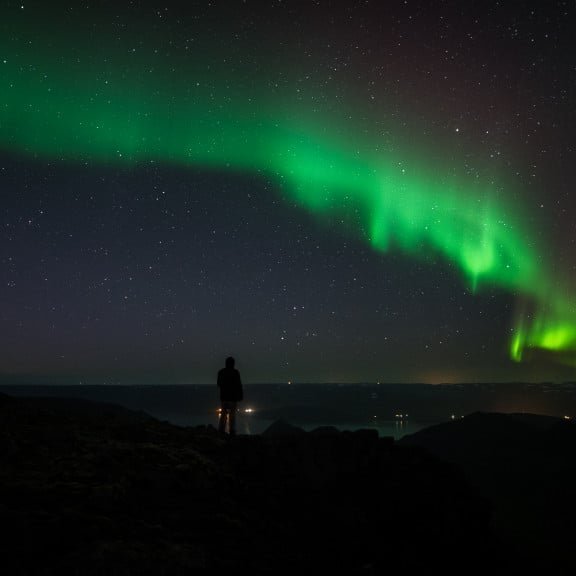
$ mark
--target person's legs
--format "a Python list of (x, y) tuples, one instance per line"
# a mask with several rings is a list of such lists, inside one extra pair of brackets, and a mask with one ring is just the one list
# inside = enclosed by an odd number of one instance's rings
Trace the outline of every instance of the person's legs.
[(219, 433), (220, 433), (224, 434), (225, 432), (227, 417), (227, 410), (226, 403), (222, 401), (221, 406), (219, 418), (219, 425), (218, 429)]
[(235, 402), (230, 402), (229, 405), (229, 432), (232, 436), (236, 434), (236, 419), (237, 403)]
[(222, 401), (221, 405), (219, 422), (218, 431), (223, 434), (226, 432), (226, 425), (228, 422), (229, 433), (233, 435), (236, 433), (236, 416), (237, 402), (233, 401)]

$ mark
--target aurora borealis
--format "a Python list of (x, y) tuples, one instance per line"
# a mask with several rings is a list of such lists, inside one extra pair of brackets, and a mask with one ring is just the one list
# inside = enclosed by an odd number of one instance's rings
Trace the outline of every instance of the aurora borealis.
[[(439, 299), (443, 290), (468, 292), (467, 307), (488, 298), (499, 301), (507, 316), (488, 338), (497, 340), (496, 358), (454, 361), (466, 379), (558, 374), (567, 377), (576, 360), (576, 317), (569, 238), (558, 252), (558, 237), (571, 225), (564, 214), (558, 230), (545, 229), (558, 218), (554, 212), (543, 213), (539, 198), (549, 196), (552, 209), (569, 215), (573, 176), (563, 177), (570, 165), (568, 97), (574, 90), (562, 67), (568, 35), (562, 26), (562, 2), (546, 9), (528, 4), (515, 14), (493, 3), (483, 9), (450, 3), (437, 10), (406, 2), (383, 7), (353, 3), (345, 9), (325, 1), (304, 9), (291, 2), (265, 9), (249, 3), (160, 8), (148, 3), (121, 8), (107, 2), (63, 7), (8, 3), (2, 8), (0, 142), (5, 166), (1, 194), (6, 203), (2, 258), (7, 287), (16, 287), (9, 274), (25, 276), (24, 303), (7, 292), (3, 299), (8, 331), (15, 334), (0, 372), (80, 374), (77, 363), (25, 363), (26, 333), (16, 311), (36, 300), (35, 331), (75, 339), (63, 295), (35, 292), (34, 261), (23, 232), (14, 233), (40, 205), (48, 212), (55, 196), (65, 218), (52, 220), (56, 228), (88, 217), (68, 273), (88, 276), (102, 265), (82, 256), (90, 247), (108, 243), (107, 228), (118, 205), (113, 203), (95, 218), (92, 205), (121, 188), (122, 204), (179, 190), (187, 172), (193, 180), (225, 178), (237, 197), (220, 207), (241, 219), (253, 201), (244, 202), (247, 184), (264, 187), (275, 217), (285, 216), (307, 230), (303, 240), (289, 236), (292, 279), (299, 284), (317, 267), (326, 266), (321, 275), (337, 277), (356, 265), (366, 278), (394, 270), (396, 254), (432, 281)], [(419, 370), (403, 370), (402, 357), (387, 348), (401, 309), (424, 287), (394, 288), (382, 296), (391, 321), (374, 317), (345, 368), (321, 370), (314, 358), (333, 364), (334, 334), (344, 348), (354, 348), (352, 332), (364, 332), (368, 309), (380, 309), (377, 285), (364, 301), (367, 310), (347, 315), (346, 323), (325, 324), (336, 311), (326, 309), (308, 326), (313, 311), (294, 316), (296, 310), (324, 309), (322, 278), (312, 279), (305, 307), (276, 294), (285, 279), (279, 276), (272, 294), (263, 286), (235, 295), (226, 287), (210, 301), (201, 295), (197, 306), (208, 313), (224, 295), (228, 314), (238, 326), (258, 326), (256, 339), (235, 328), (236, 337), (222, 343), (214, 335), (207, 351), (199, 344), (198, 358), (218, 353), (218, 344), (241, 350), (248, 339), (257, 358), (269, 357), (269, 379), (377, 379), (376, 365), (392, 362), (394, 378), (405, 380), (452, 374), (449, 351), (439, 367), (416, 354)], [(185, 281), (145, 296), (126, 322), (141, 326), (134, 334), (130, 328), (112, 355), (102, 343), (101, 296), (75, 303), (80, 313), (87, 306), (99, 324), (77, 355), (99, 366), (98, 348), (106, 359), (101, 377), (137, 377), (139, 352), (123, 363), (121, 346), (143, 350), (164, 346), (174, 323), (182, 323), (176, 341), (196, 341), (203, 327), (181, 310), (197, 297), (185, 287), (196, 283), (192, 266)], [(218, 246), (210, 246), (213, 230), (203, 229), (197, 218), (179, 222), (181, 248), (161, 254), (175, 270), (182, 270), (182, 256), (218, 260)], [(296, 264), (312, 234), (332, 245), (354, 246), (354, 253), (335, 262)], [(542, 119), (563, 135), (547, 141), (544, 128), (533, 137), (537, 144), (515, 156), (514, 149), (526, 144), (522, 133), (540, 108)], [(274, 233), (268, 218), (254, 220), (242, 241), (258, 254)], [(146, 240), (114, 264), (127, 279), (142, 275)], [(416, 347), (410, 334), (424, 331), (417, 321), (405, 319), (397, 345), (411, 359)], [(182, 352), (158, 362), (178, 379), (194, 378)], [(100, 185), (79, 191), (73, 182), (61, 188), (62, 174), (86, 169)], [(66, 275), (59, 254), (65, 245), (44, 237), (50, 247), (41, 267)], [(171, 227), (150, 204), (148, 212), (133, 208), (133, 225), (144, 216), (150, 229)], [(244, 253), (237, 256), (253, 277), (270, 270), (269, 263)], [(462, 329), (454, 324), (453, 356), (464, 357)], [(262, 317), (250, 311), (264, 297), (276, 308)], [(159, 328), (143, 328), (146, 316), (174, 318)], [(526, 33), (540, 47), (533, 53), (516, 36)], [(269, 341), (295, 342), (289, 350), (271, 350)], [(332, 334), (321, 346), (306, 341), (321, 332)], [(536, 12), (546, 11), (547, 31), (540, 30)], [(294, 20), (303, 24), (289, 39), (286, 31)], [(186, 249), (186, 233), (195, 225), (195, 241)], [(540, 95), (544, 79), (555, 98)], [(179, 192), (187, 207), (195, 192)], [(49, 310), (60, 309), (63, 322), (54, 321)], [(203, 270), (200, 284), (211, 285), (210, 273)], [(493, 40), (492, 53), (475, 37)], [(121, 247), (130, 239), (121, 232), (115, 237)], [(152, 170), (158, 185), (146, 192)], [(213, 324), (228, 331), (225, 315)], [(536, 163), (544, 165), (542, 178), (534, 176)], [(276, 326), (291, 323), (293, 336)], [(427, 30), (434, 19), (447, 27)], [(505, 76), (514, 61), (517, 78)], [(555, 31), (556, 43), (540, 46)], [(362, 370), (367, 353), (375, 364)], [(73, 289), (82, 291), (82, 280), (75, 280)], [(347, 264), (361, 253), (364, 262)], [(437, 340), (436, 328), (430, 328), (430, 340)], [(139, 343), (143, 332), (151, 344)], [(450, 315), (450, 296), (443, 311)], [(264, 367), (257, 378), (267, 380)], [(375, 255), (364, 256), (362, 245)]]

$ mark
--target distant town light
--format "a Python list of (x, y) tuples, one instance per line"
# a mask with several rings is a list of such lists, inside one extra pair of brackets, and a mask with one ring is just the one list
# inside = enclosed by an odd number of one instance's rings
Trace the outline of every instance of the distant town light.
[(571, 420), (571, 417), (567, 415), (565, 415), (564, 418), (566, 420)]

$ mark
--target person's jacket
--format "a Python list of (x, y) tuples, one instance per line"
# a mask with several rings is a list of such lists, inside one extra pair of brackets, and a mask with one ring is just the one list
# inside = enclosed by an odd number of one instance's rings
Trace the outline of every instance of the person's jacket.
[(220, 399), (224, 401), (241, 401), (243, 398), (243, 390), (239, 371), (234, 368), (222, 368), (218, 373), (217, 385), (218, 385), (220, 392)]

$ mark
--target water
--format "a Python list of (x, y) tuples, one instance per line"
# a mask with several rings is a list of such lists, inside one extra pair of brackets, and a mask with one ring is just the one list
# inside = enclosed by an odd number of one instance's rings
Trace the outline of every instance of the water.
[[(282, 420), (309, 431), (322, 426), (333, 426), (340, 430), (377, 429), (380, 436), (391, 436), (397, 439), (418, 430), (432, 422), (425, 419), (425, 424), (416, 419), (396, 419), (395, 412), (407, 402), (374, 391), (373, 387), (357, 385), (270, 385), (245, 385), (246, 401), (239, 404), (237, 420), (237, 433), (242, 434), (261, 434), (275, 421)], [(0, 391), (17, 396), (28, 396), (71, 397), (118, 404), (134, 410), (141, 410), (156, 418), (180, 426), (212, 425), (217, 428), (219, 401), (216, 387), (207, 385), (157, 385), (135, 386), (100, 385), (0, 385)]]
[[(334, 422), (330, 423), (322, 422), (290, 422), (308, 432), (323, 426), (332, 426), (342, 431), (353, 431), (361, 429), (374, 429), (378, 431), (380, 437), (392, 437), (398, 439), (406, 435), (414, 433), (431, 424), (428, 423), (420, 423), (408, 420), (399, 420), (368, 421), (349, 421), (342, 423)], [(218, 416), (216, 412), (213, 417), (211, 415), (203, 416), (193, 415), (180, 412), (164, 413), (150, 414), (157, 418), (179, 426), (196, 426), (207, 425), (218, 426)], [(237, 418), (237, 433), (250, 435), (259, 434), (265, 431), (275, 420), (259, 418), (257, 413), (247, 414), (239, 411)]]
[[(391, 436), (397, 439), (436, 423), (448, 421), (476, 411), (493, 412), (525, 412), (572, 418), (576, 416), (576, 384), (534, 384), (512, 383), (504, 384), (426, 385), (422, 384), (274, 384), (244, 385), (245, 401), (241, 403), (237, 429), (240, 434), (259, 434), (274, 422), (280, 419), (308, 431), (321, 426), (333, 426), (341, 430), (376, 429), (381, 436)], [(55, 396), (78, 398), (118, 404), (133, 410), (141, 410), (157, 418), (181, 426), (212, 425), (217, 427), (219, 402), (216, 385), (63, 385), (29, 384), (0, 386), (0, 392), (20, 396)]]

